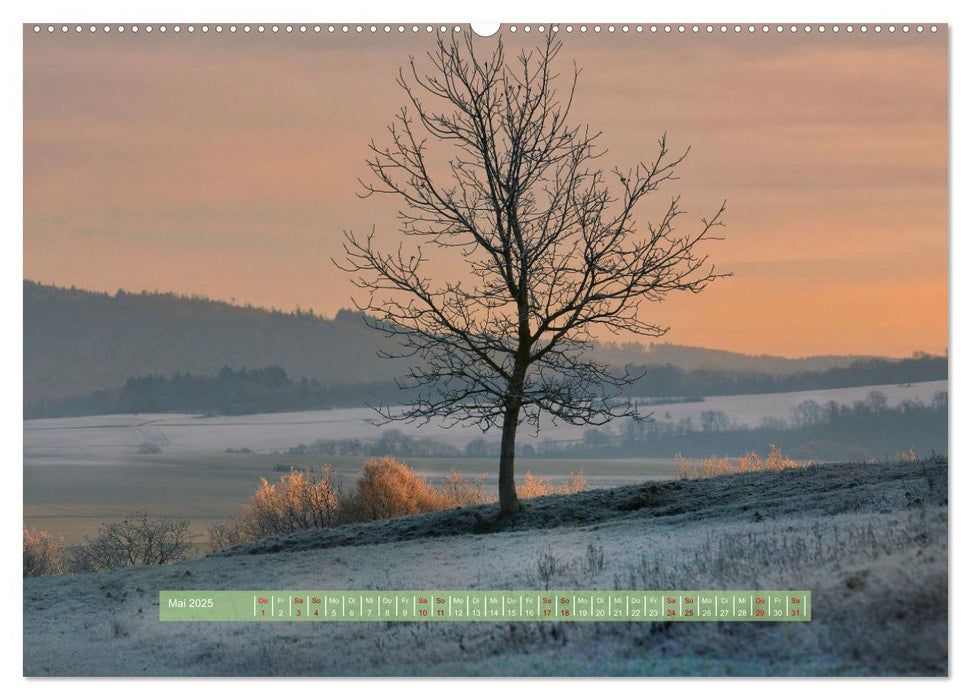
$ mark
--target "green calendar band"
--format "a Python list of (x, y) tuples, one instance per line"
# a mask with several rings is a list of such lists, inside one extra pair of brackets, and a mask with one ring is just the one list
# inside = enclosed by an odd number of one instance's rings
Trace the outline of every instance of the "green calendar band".
[(200, 591), (160, 591), (160, 621), (254, 622), (410, 622), (421, 621), (476, 622), (510, 621), (531, 622), (675, 621), (708, 622), (740, 621), (753, 622), (805, 622), (811, 620), (811, 595), (809, 590), (687, 591), (610, 591), (596, 590), (574, 591), (393, 590), (329, 591), (233, 591), (204, 590)]

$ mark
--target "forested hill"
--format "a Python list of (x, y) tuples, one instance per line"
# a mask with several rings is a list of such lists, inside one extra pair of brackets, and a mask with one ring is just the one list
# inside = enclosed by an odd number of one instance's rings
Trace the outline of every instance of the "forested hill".
[(214, 375), (224, 366), (245, 367), (283, 366), (291, 376), (313, 378), (325, 383), (350, 383), (389, 380), (402, 371), (402, 364), (376, 358), (377, 349), (385, 342), (381, 334), (367, 327), (358, 313), (341, 312), (331, 321), (307, 312), (286, 313), (192, 297), (155, 293), (118, 293), (113, 295), (47, 286), (24, 281), (24, 399), (75, 395), (122, 386), (129, 378), (151, 374), (186, 373)]
[(793, 358), (763, 354), (754, 355), (667, 343), (651, 343), (646, 346), (636, 343), (604, 343), (597, 349), (598, 359), (615, 366), (636, 365), (664, 366), (669, 365), (685, 371), (709, 371), (766, 374), (776, 376), (825, 371), (834, 368), (845, 368), (862, 361), (891, 359), (879, 356), (849, 355), (821, 355)]
[[(391, 380), (405, 372), (405, 362), (377, 359), (378, 349), (394, 347), (379, 333), (367, 327), (361, 314), (343, 310), (332, 320), (307, 312), (284, 312), (166, 293), (101, 293), (43, 285), (24, 280), (24, 401), (30, 404), (40, 399), (75, 397), (101, 390), (117, 390), (133, 377), (186, 374), (214, 376), (223, 368), (281, 368), (294, 380), (316, 380), (322, 388), (357, 385), (393, 387)], [(630, 388), (635, 394), (677, 396), (764, 391), (785, 391), (790, 384), (802, 388), (812, 377), (783, 381), (784, 376), (822, 372), (876, 359), (857, 356), (824, 356), (797, 358), (758, 356), (668, 344), (630, 344), (596, 346), (591, 352), (596, 358), (614, 365), (652, 366), (649, 382)], [(884, 377), (886, 363), (876, 361), (866, 381), (860, 372), (838, 372), (826, 378), (825, 386), (851, 386)], [(898, 376), (895, 369), (889, 381), (916, 381), (946, 377), (946, 357), (929, 369), (926, 361)]]

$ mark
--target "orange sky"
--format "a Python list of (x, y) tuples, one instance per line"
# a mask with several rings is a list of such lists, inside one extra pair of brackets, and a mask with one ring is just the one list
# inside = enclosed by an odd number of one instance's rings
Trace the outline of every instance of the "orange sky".
[[(672, 328), (667, 341), (748, 352), (799, 356), (828, 353), (869, 353), (902, 356), (917, 350), (945, 352), (947, 344), (947, 37), (935, 34), (687, 35), (565, 35), (562, 57), (583, 67), (573, 117), (603, 132), (604, 164), (627, 166), (654, 153), (656, 137), (666, 129), (671, 144), (693, 147), (676, 186), (691, 220), (706, 216), (727, 198), (726, 240), (708, 248), (719, 269), (735, 273), (698, 296), (676, 297), (644, 310)], [(383, 241), (394, 241), (396, 201), (356, 198), (369, 139), (379, 140), (403, 97), (394, 82), (398, 65), (430, 45), (427, 35), (144, 35), (37, 35), (25, 28), (24, 73), (24, 276), (44, 282), (103, 290), (170, 290), (287, 309), (310, 307), (329, 316), (350, 304), (351, 285), (329, 260), (340, 253), (341, 231), (376, 228)], [(531, 38), (504, 35), (511, 49)]]

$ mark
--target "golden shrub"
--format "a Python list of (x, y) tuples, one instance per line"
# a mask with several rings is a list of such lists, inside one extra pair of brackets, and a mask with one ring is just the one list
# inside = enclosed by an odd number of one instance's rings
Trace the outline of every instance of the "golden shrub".
[(44, 576), (57, 576), (65, 573), (64, 557), (65, 551), (65, 543), (63, 539), (54, 536), (44, 531), (32, 530), (23, 526), (23, 577)]
[(674, 457), (677, 470), (680, 479), (685, 480), (691, 478), (692, 472), (692, 463), (691, 459), (685, 458), (680, 452)]
[(472, 479), (467, 478), (453, 468), (447, 475), (440, 489), (443, 500), (443, 507), (448, 508), (465, 507), (479, 504), (484, 502), (484, 490), (485, 474)]
[(329, 527), (337, 524), (341, 506), (335, 473), (327, 467), (318, 472), (311, 469), (306, 472), (294, 470), (283, 476), (275, 483), (271, 483), (265, 478), (261, 478), (261, 485), (244, 507), (241, 515), (228, 523), (217, 524), (209, 527), (210, 547), (215, 550), (241, 543), (290, 533), (305, 529)]
[[(471, 479), (452, 469), (438, 488), (414, 472), (409, 466), (390, 457), (367, 460), (353, 493), (341, 494), (330, 467), (318, 472), (293, 470), (274, 484), (264, 478), (239, 517), (228, 522), (215, 524), (209, 527), (210, 548), (215, 551), (239, 544), (282, 535), (305, 529), (330, 527), (345, 523), (370, 521), (481, 504), (490, 500), (484, 493), (485, 474)], [(517, 489), (520, 498), (573, 493), (589, 488), (582, 469), (569, 475), (565, 483), (557, 484), (549, 479), (534, 477), (529, 471)]]
[(741, 473), (754, 472), (761, 472), (763, 468), (763, 461), (761, 457), (755, 450), (738, 458), (738, 462), (737, 471)]
[(782, 456), (781, 450), (777, 446), (770, 444), (770, 452), (764, 464), (766, 471), (776, 471), (786, 469), (796, 468), (806, 466), (809, 462), (799, 462)]
[(550, 479), (534, 476), (528, 470), (523, 480), (517, 487), (517, 497), (525, 499), (558, 494), (569, 494), (588, 489), (588, 483), (581, 469), (574, 473), (570, 474), (565, 484), (557, 485)]
[(363, 475), (358, 481), (357, 503), (361, 517), (365, 520), (375, 520), (440, 510), (447, 506), (445, 497), (406, 465), (389, 457), (378, 458), (365, 461)]
[(569, 494), (587, 490), (590, 487), (581, 467), (576, 473), (571, 473), (568, 477), (566, 484), (563, 488), (563, 492)]
[(679, 453), (674, 458), (676, 470), (681, 479), (693, 478), (710, 478), (728, 474), (783, 470), (808, 466), (809, 462), (800, 462), (783, 456), (780, 448), (770, 444), (769, 455), (763, 459), (756, 450), (735, 459), (713, 456), (703, 459), (698, 469), (693, 471), (691, 460), (684, 457)]

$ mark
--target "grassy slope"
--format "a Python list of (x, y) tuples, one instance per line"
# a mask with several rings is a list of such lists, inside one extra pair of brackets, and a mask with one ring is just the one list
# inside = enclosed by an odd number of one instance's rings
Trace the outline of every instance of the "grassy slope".
[[(476, 519), (466, 509), (295, 535), (176, 565), (25, 582), (24, 669), (27, 675), (643, 675), (692, 675), (945, 674), (947, 670), (947, 462), (928, 461), (895, 465), (839, 465), (684, 482), (661, 482), (538, 499), (501, 533), (477, 534)], [(814, 619), (810, 624), (685, 623), (329, 623), (321, 625), (158, 623), (157, 591), (164, 588), (539, 588), (538, 556), (552, 552), (561, 569), (549, 583), (552, 588), (811, 588), (814, 596)], [(604, 549), (604, 567), (599, 569), (585, 555), (588, 546)]]

